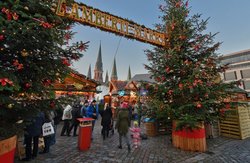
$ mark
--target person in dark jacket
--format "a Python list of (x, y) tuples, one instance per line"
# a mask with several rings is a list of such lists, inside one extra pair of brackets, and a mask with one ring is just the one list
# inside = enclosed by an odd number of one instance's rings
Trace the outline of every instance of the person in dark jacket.
[(130, 146), (129, 140), (127, 135), (129, 127), (130, 127), (130, 120), (128, 107), (129, 107), (127, 102), (123, 102), (121, 105), (121, 107), (118, 112), (117, 120), (115, 128), (118, 130), (119, 136), (119, 144), (118, 148), (122, 149), (122, 137), (124, 137), (127, 145), (128, 147), (128, 151), (129, 153), (131, 149)]
[(82, 118), (81, 114), (81, 110), (82, 106), (81, 107), (80, 102), (76, 102), (74, 106), (73, 104), (72, 117), (72, 121), (71, 125), (69, 129), (69, 133), (68, 135), (70, 136), (71, 131), (74, 127), (73, 136), (77, 136), (77, 130), (79, 123), (80, 122), (76, 119), (81, 118)]
[[(25, 151), (26, 157), (21, 161), (29, 161), (33, 158), (37, 157), (38, 149), (39, 136), (42, 134), (42, 126), (45, 120), (45, 118), (44, 113), (40, 112), (37, 116), (32, 119), (30, 124), (27, 127), (26, 125), (24, 139), (26, 145), (25, 147)], [(33, 142), (33, 151), (32, 148), (32, 140)]]
[(110, 108), (108, 103), (105, 103), (104, 108), (104, 110), (100, 112), (101, 116), (102, 116), (101, 125), (103, 126), (102, 130), (103, 140), (105, 140), (105, 138), (109, 136), (109, 131), (111, 123), (112, 117), (112, 112), (111, 108)]
[[(44, 147), (43, 151), (39, 152), (40, 154), (49, 153), (51, 144), (52, 138), (54, 134), (50, 135), (48, 135), (43, 137), (44, 139), (44, 143), (45, 147)], [(50, 111), (48, 110), (46, 111), (45, 112), (45, 123), (47, 123), (51, 122), (53, 127), (54, 127), (54, 118), (55, 118), (53, 113), (50, 109)]]
[(62, 117), (63, 112), (62, 114), (63, 111), (59, 108), (60, 109), (53, 109), (52, 112), (54, 119), (53, 117), (54, 123), (54, 132), (55, 132), (52, 136), (51, 141), (51, 145), (54, 145), (56, 142), (56, 136), (57, 130), (57, 126), (60, 122)]

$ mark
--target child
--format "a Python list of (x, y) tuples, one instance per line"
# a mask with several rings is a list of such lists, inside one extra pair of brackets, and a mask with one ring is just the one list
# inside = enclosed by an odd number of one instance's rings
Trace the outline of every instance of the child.
[(141, 130), (138, 126), (138, 122), (136, 121), (134, 121), (134, 127), (130, 128), (130, 130), (132, 134), (133, 141), (133, 145), (136, 149), (137, 148), (139, 147), (141, 143), (141, 139), (140, 136)]

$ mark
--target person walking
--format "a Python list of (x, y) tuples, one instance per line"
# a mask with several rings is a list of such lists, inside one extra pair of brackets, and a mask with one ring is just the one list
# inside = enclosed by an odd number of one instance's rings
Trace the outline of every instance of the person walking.
[[(42, 126), (45, 120), (45, 118), (44, 113), (40, 112), (39, 111), (38, 115), (31, 120), (29, 125), (27, 125), (25, 129), (24, 139), (25, 145), (26, 143), (25, 150), (25, 154), (27, 156), (20, 161), (29, 161), (37, 157), (38, 149), (39, 137), (42, 133)], [(32, 140), (33, 142), (33, 148), (32, 145)]]
[(136, 121), (134, 121), (134, 125), (131, 129), (130, 127), (131, 134), (132, 132), (133, 144), (134, 148), (138, 148), (139, 147), (141, 143), (141, 139), (140, 134), (141, 136), (141, 130), (138, 126), (138, 122)]
[(96, 100), (93, 100), (89, 106), (87, 107), (86, 114), (87, 117), (95, 119), (92, 121), (92, 134), (95, 126), (95, 122), (97, 118), (98, 119), (99, 112), (98, 109), (98, 105), (96, 104)]
[(104, 108), (105, 109), (101, 112), (100, 113), (102, 117), (101, 124), (103, 128), (102, 127), (102, 132), (103, 140), (105, 140), (105, 138), (109, 136), (109, 132), (111, 125), (112, 116), (112, 112), (111, 108), (110, 108), (108, 103), (105, 103)]
[(128, 152), (130, 152), (131, 149), (130, 146), (129, 140), (127, 135), (129, 127), (130, 127), (130, 120), (128, 107), (129, 107), (127, 102), (123, 102), (121, 105), (121, 107), (118, 112), (118, 115), (116, 124), (115, 128), (118, 130), (119, 136), (119, 144), (118, 148), (121, 149), (122, 149), (122, 138), (123, 136), (125, 140), (128, 148)]
[(68, 137), (69, 136), (70, 120), (72, 119), (72, 115), (71, 110), (72, 112), (72, 107), (69, 105), (67, 105), (63, 112), (62, 121), (63, 119), (64, 123), (63, 127), (61, 131), (61, 136), (65, 136), (65, 131)]
[(81, 118), (82, 118), (81, 114), (81, 110), (82, 106), (81, 107), (80, 102), (76, 102), (73, 107), (72, 114), (72, 123), (69, 129), (69, 133), (68, 135), (70, 136), (71, 131), (74, 127), (73, 136), (78, 136), (77, 132), (78, 124), (79, 126), (79, 121), (76, 119)]
[[(53, 135), (48, 135), (43, 137), (44, 139), (44, 147), (43, 151), (39, 152), (40, 154), (49, 153), (52, 139), (55, 133), (51, 134)], [(50, 123), (50, 121), (54, 129), (54, 117), (55, 119), (53, 112), (51, 110), (47, 110), (46, 112), (45, 110), (45, 123)]]

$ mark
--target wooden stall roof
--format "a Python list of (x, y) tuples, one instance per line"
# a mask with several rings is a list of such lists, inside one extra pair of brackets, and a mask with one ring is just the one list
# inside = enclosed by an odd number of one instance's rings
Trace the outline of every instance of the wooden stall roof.
[(58, 81), (54, 83), (54, 87), (53, 89), (57, 91), (70, 91), (75, 92), (73, 91), (82, 92), (98, 92), (96, 89), (96, 88), (99, 84), (95, 81), (96, 80), (90, 79), (86, 76), (77, 72), (77, 71), (72, 70), (69, 75), (65, 78), (63, 82)]

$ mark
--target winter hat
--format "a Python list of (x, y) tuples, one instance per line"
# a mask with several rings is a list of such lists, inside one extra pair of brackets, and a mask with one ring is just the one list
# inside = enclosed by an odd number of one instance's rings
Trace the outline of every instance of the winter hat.
[(134, 121), (134, 126), (138, 126), (138, 122), (136, 121)]
[(121, 108), (128, 108), (129, 107), (128, 102), (124, 102), (121, 104)]
[(85, 99), (84, 104), (88, 104), (89, 103), (87, 99), (86, 101)]

